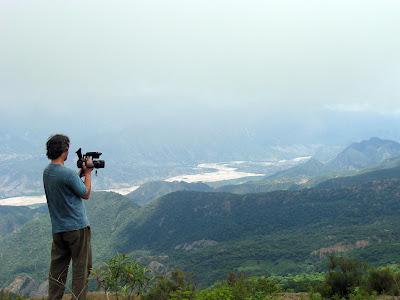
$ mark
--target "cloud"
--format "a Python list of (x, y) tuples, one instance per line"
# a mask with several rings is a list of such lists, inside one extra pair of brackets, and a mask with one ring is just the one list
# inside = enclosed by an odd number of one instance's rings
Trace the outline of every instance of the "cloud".
[(333, 104), (325, 105), (324, 108), (331, 111), (344, 112), (371, 112), (373, 111), (373, 107), (368, 103), (354, 103), (346, 104), (341, 103), (337, 104)]
[(400, 107), (381, 107), (365, 102), (363, 103), (344, 103), (332, 104), (324, 105), (324, 109), (335, 112), (339, 112), (360, 113), (369, 113), (382, 115), (387, 116), (400, 116)]

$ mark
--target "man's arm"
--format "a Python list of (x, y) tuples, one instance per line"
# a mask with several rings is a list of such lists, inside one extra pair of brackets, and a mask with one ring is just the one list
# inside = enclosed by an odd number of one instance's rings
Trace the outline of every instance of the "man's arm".
[(90, 168), (86, 166), (91, 166), (93, 165), (92, 160), (90, 157), (86, 162), (83, 163), (82, 171), (85, 178), (84, 181), (85, 186), (87, 191), (81, 198), (87, 200), (90, 198), (91, 190), (91, 173), (93, 170), (93, 168)]

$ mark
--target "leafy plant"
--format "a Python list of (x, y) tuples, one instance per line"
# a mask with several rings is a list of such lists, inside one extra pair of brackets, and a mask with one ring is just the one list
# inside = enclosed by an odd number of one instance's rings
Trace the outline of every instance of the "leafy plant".
[(191, 277), (188, 273), (186, 273), (179, 269), (175, 269), (169, 277), (165, 276), (159, 276), (156, 281), (156, 282), (145, 297), (145, 299), (152, 300), (189, 300), (194, 299), (195, 290), (195, 286)]
[(198, 300), (234, 300), (232, 290), (227, 284), (217, 284), (211, 288), (202, 290), (197, 293), (195, 299)]
[(328, 264), (328, 270), (325, 281), (325, 286), (322, 292), (325, 296), (330, 296), (348, 297), (351, 292), (357, 287), (359, 287), (362, 283), (363, 278), (366, 272), (366, 265), (362, 263), (352, 259), (344, 257), (340, 257), (330, 256)]
[(349, 295), (349, 299), (352, 300), (376, 300), (376, 294), (371, 294), (367, 291), (361, 288), (358, 287), (353, 290), (353, 292)]
[(371, 269), (369, 272), (367, 281), (367, 285), (370, 290), (375, 290), (378, 294), (389, 293), (393, 292), (395, 289), (395, 280), (393, 272), (388, 268), (384, 268), (382, 269)]
[(229, 273), (226, 281), (216, 284), (212, 287), (201, 291), (196, 294), (196, 300), (229, 300), (233, 299), (238, 300), (258, 300), (275, 299), (275, 294), (282, 291), (281, 287), (274, 279), (267, 277), (248, 277), (242, 273), (238, 274), (232, 273)]
[(0, 290), (0, 300), (24, 300), (25, 298), (19, 295), (17, 295), (7, 292), (3, 290)]
[(101, 267), (92, 271), (92, 277), (96, 280), (98, 284), (104, 291), (108, 300), (108, 295), (110, 292), (114, 293), (117, 298), (121, 294), (129, 298), (135, 293), (138, 295), (143, 293), (146, 289), (150, 280), (148, 274), (148, 270), (132, 258), (124, 254), (118, 254), (107, 261), (104, 266)]

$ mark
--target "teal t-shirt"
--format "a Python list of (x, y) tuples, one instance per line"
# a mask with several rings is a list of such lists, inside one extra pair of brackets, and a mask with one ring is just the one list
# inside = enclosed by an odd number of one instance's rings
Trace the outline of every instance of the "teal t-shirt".
[(54, 164), (49, 164), (45, 169), (43, 173), (43, 180), (46, 197), (52, 225), (52, 232), (55, 233), (77, 230), (90, 226), (86, 213), (85, 206), (81, 198), (87, 191), (86, 187), (76, 172), (62, 165)]

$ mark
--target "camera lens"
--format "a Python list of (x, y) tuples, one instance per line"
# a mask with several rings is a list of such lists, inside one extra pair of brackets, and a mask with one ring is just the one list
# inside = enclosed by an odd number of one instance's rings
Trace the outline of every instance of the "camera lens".
[(98, 169), (100, 168), (104, 168), (105, 166), (105, 161), (103, 160), (95, 160), (94, 162), (93, 160), (94, 167)]

